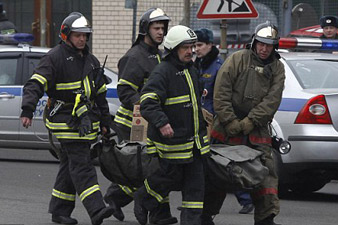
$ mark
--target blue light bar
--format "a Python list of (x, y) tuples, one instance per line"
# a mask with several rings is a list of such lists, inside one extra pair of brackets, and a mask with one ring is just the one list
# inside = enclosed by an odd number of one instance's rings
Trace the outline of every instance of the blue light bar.
[(8, 34), (0, 35), (0, 44), (12, 44), (25, 43), (30, 42), (34, 40), (34, 36), (32, 34), (24, 33), (16, 33), (14, 34)]
[(321, 49), (326, 50), (338, 50), (338, 40), (333, 39), (329, 40), (331, 39), (322, 39), (322, 45)]

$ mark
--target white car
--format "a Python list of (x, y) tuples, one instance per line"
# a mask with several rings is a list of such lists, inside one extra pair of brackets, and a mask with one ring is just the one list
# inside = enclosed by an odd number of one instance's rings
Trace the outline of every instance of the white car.
[(281, 53), (281, 60), (285, 67), (286, 76), (285, 87), (281, 104), (275, 116), (272, 124), (274, 128), (273, 132), (291, 143), (291, 151), (283, 155), (275, 154), (277, 161), (277, 168), (280, 179), (280, 192), (291, 191), (302, 193), (312, 192), (321, 189), (324, 185), (332, 180), (338, 180), (338, 54), (302, 52), (290, 52), (288, 53)]
[[(50, 50), (49, 48), (35, 47), (27, 44), (3, 45), (0, 44), (0, 148), (16, 148), (39, 149), (52, 149), (48, 140), (48, 133), (42, 120), (43, 111), (48, 98), (46, 95), (39, 100), (34, 115), (32, 126), (27, 129), (22, 126), (20, 121), (21, 105), (23, 89), (24, 83), (31, 77), (34, 68), (39, 62), (40, 58)], [(109, 109), (113, 118), (120, 104), (116, 89), (118, 77), (116, 73), (105, 67), (105, 73), (112, 81), (108, 86), (107, 97)]]

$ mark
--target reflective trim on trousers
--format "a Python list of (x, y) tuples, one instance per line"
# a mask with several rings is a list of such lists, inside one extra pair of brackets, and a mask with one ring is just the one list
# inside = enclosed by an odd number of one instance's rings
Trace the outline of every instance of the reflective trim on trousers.
[(53, 189), (52, 192), (52, 196), (65, 200), (71, 201), (75, 201), (75, 195), (73, 194), (69, 194), (59, 191), (55, 189)]
[(97, 185), (93, 185), (93, 186), (88, 188), (79, 195), (80, 200), (82, 201), (87, 197), (93, 193), (97, 191), (100, 191), (100, 189), (99, 185), (95, 184)]

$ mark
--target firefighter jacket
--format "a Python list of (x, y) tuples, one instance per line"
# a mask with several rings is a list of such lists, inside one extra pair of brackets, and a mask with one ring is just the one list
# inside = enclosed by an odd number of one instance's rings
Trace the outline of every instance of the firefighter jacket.
[(229, 137), (223, 128), (231, 122), (236, 119), (242, 120), (243, 118), (247, 117), (253, 121), (255, 127), (249, 135), (249, 139), (252, 144), (257, 144), (261, 143), (270, 145), (271, 141), (268, 126), (272, 119), (280, 104), (284, 85), (285, 75), (284, 66), (279, 59), (280, 57), (278, 53), (274, 51), (270, 57), (266, 60), (262, 61), (254, 51), (250, 49), (245, 49), (232, 54), (225, 62), (219, 71), (216, 79), (214, 93), (214, 108), (216, 115), (211, 133), (211, 136), (223, 142), (229, 142), (233, 144), (238, 144), (242, 143), (243, 134), (233, 137)]
[(203, 83), (205, 89), (207, 90), (208, 94), (204, 97), (202, 97), (202, 107), (204, 108), (211, 113), (214, 114), (213, 103), (213, 98), (214, 86), (216, 78), (217, 73), (223, 63), (223, 58), (222, 60), (219, 56), (218, 58), (219, 52), (219, 50), (214, 46), (213, 46), (210, 52), (205, 56), (201, 58), (197, 58), (194, 64), (199, 69), (200, 75), (200, 79)]
[[(210, 147), (207, 136), (206, 123), (203, 118), (201, 110), (201, 95), (203, 90), (199, 81), (199, 77), (198, 72), (192, 63), (184, 65), (174, 56), (171, 53), (162, 63), (155, 67), (143, 89), (141, 94), (141, 106), (140, 108), (141, 114), (148, 122), (148, 132), (147, 149), (148, 153), (157, 153), (161, 158), (169, 160), (174, 163), (190, 163), (193, 159), (193, 148), (199, 149), (202, 155), (208, 155)], [(161, 135), (159, 129), (168, 123), (170, 124), (174, 132), (173, 138), (166, 138)]]
[(134, 104), (139, 104), (140, 98), (140, 94), (141, 90), (148, 79), (152, 70), (153, 70), (156, 65), (160, 63), (161, 59), (161, 54), (160, 50), (156, 47), (149, 46), (142, 40), (137, 44), (133, 45), (133, 47), (127, 51), (127, 53), (119, 60), (118, 65), (118, 73), (119, 79), (117, 87), (117, 91), (121, 105), (118, 110), (115, 117), (114, 121), (127, 127), (131, 128), (132, 124), (133, 110)]
[[(25, 117), (32, 118), (36, 106), (38, 101), (46, 92), (49, 98), (47, 106), (45, 109), (45, 122), (46, 126), (56, 137), (60, 141), (74, 140), (95, 141), (101, 120), (101, 127), (109, 128), (111, 122), (108, 105), (106, 98), (106, 86), (100, 66), (99, 61), (88, 50), (88, 45), (83, 52), (83, 57), (79, 55), (75, 49), (62, 42), (48, 52), (45, 56), (41, 58), (39, 65), (36, 67), (32, 76), (24, 86), (21, 117)], [(76, 127), (69, 127), (68, 124), (72, 121), (78, 124), (80, 120), (84, 115), (88, 115), (92, 123), (92, 132), (83, 137), (79, 137), (79, 133)]]

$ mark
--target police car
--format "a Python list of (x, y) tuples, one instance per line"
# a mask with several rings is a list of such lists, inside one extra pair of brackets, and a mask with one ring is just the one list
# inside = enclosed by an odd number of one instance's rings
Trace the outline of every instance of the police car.
[[(34, 68), (39, 62), (40, 58), (50, 50), (49, 48), (31, 46), (23, 43), (29, 42), (33, 40), (31, 35), (18, 33), (13, 35), (0, 35), (0, 148), (7, 148), (47, 149), (51, 150), (51, 146), (48, 140), (48, 133), (42, 119), (43, 112), (47, 99), (47, 95), (39, 100), (34, 115), (32, 126), (27, 129), (22, 126), (20, 120), (22, 95), (23, 91), (23, 86), (27, 80), (31, 77)], [(120, 104), (117, 94), (116, 87), (118, 78), (116, 73), (105, 67), (105, 74), (113, 81), (107, 87), (107, 98), (111, 115), (114, 116)], [(5, 45), (1, 43), (6, 43)]]
[[(276, 154), (276, 164), (280, 180), (280, 193), (284, 193), (289, 190), (300, 193), (307, 193), (316, 191), (332, 180), (338, 180), (338, 78), (338, 54), (316, 52), (325, 50), (338, 51), (338, 44), (337, 40), (323, 40), (316, 38), (281, 38), (279, 44), (279, 48), (289, 49), (295, 48), (302, 49), (295, 52), (287, 52), (291, 50), (281, 50), (285, 53), (280, 53), (282, 61), (285, 67), (286, 77), (285, 85), (282, 102), (274, 118), (272, 132), (290, 143), (292, 148), (290, 152), (281, 155)], [(291, 147), (287, 144), (283, 146), (289, 148)]]

